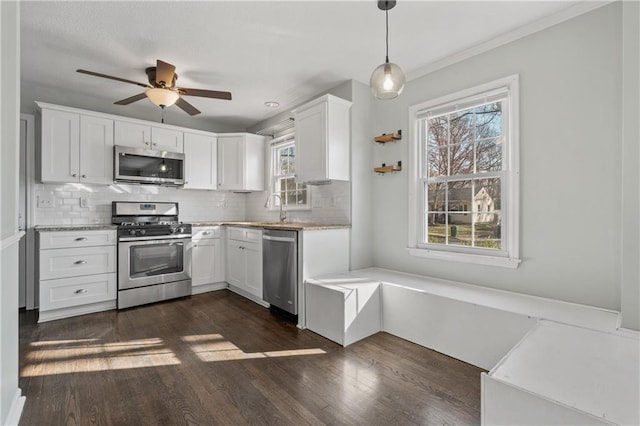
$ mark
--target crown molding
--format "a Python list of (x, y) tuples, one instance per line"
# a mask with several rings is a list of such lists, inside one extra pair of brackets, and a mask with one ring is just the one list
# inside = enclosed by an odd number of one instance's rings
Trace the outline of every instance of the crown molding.
[(512, 31), (505, 33), (487, 41), (430, 63), (407, 73), (407, 82), (431, 73), (438, 70), (509, 43), (558, 24), (578, 16), (589, 12), (611, 3), (616, 0), (609, 0), (595, 1), (585, 0), (564, 9), (546, 17), (520, 27)]

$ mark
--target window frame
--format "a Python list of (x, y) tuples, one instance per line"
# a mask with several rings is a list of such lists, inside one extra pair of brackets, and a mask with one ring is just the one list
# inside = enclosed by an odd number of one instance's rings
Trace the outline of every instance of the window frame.
[[(519, 78), (516, 74), (414, 105), (409, 108), (410, 135), (409, 154), (409, 196), (408, 251), (410, 255), (425, 258), (453, 261), (510, 268), (517, 268), (521, 261), (519, 257)], [(419, 127), (424, 115), (429, 111), (453, 108), (457, 105), (468, 105), (496, 95), (504, 92), (508, 108), (502, 113), (507, 129), (504, 139), (501, 179), (501, 241), (504, 248), (498, 249), (420, 243), (422, 234), (425, 230), (424, 214), (425, 199), (423, 167), (427, 167), (426, 151), (420, 138), (423, 133)], [(473, 175), (481, 179), (482, 173)]]
[[(295, 173), (288, 175), (284, 175), (276, 174), (277, 156), (278, 150), (285, 147), (290, 146), (296, 147), (295, 132), (287, 132), (289, 133), (273, 138), (269, 146), (269, 156), (270, 160), (269, 175), (270, 175), (269, 192), (271, 194), (275, 193), (282, 197), (281, 191), (277, 189), (277, 180), (284, 177), (295, 177)], [(307, 186), (301, 183), (296, 182), (296, 186), (301, 185), (306, 192), (306, 204), (286, 205), (281, 206), (283, 211), (300, 211), (311, 210), (311, 192)], [(279, 211), (281, 201), (276, 197), (269, 204), (268, 211)]]

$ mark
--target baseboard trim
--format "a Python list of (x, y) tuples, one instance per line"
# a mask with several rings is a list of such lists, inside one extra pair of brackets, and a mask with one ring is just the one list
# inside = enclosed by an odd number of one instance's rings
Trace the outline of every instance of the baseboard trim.
[(228, 288), (228, 284), (225, 282), (220, 282), (216, 283), (213, 283), (201, 285), (192, 286), (192, 295), (200, 294), (203, 293), (207, 292), (220, 290)]
[(8, 414), (4, 425), (11, 426), (17, 426), (19, 422), (21, 415), (26, 399), (26, 397), (22, 396), (20, 388), (17, 388)]

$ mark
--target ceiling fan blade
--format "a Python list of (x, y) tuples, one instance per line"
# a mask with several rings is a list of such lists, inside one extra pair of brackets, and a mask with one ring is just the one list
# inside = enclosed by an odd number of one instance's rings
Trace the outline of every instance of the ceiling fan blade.
[(158, 59), (156, 67), (156, 84), (168, 88), (172, 88), (173, 82), (175, 71), (175, 66), (171, 64), (162, 61)]
[(200, 114), (200, 111), (181, 97), (176, 101), (175, 105), (176, 105), (187, 113), (192, 116), (195, 115)]
[(145, 92), (138, 94), (128, 98), (115, 102), (114, 103), (114, 104), (119, 105), (127, 105), (137, 101), (143, 99), (147, 96)]
[(220, 99), (227, 100), (231, 100), (232, 96), (230, 92), (218, 91), (197, 89), (185, 88), (178, 88), (179, 92), (184, 95), (191, 96), (203, 97)]
[(151, 87), (150, 85), (133, 81), (100, 73), (90, 71), (82, 69), (75, 70), (79, 73), (100, 77), (133, 84), (146, 88)]

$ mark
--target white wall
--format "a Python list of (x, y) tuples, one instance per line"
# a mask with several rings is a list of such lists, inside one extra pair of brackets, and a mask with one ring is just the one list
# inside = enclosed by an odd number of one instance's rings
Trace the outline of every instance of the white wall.
[[(523, 262), (517, 270), (456, 263), (412, 257), (407, 253), (408, 175), (406, 171), (391, 175), (373, 177), (373, 200), (374, 262), (376, 266), (449, 279), (528, 294), (618, 310), (621, 305), (620, 287), (621, 179), (621, 6), (618, 2), (408, 82), (403, 94), (395, 100), (375, 102), (373, 134), (401, 129), (408, 135), (409, 122), (408, 107), (418, 103), (516, 73), (520, 75), (521, 207), (520, 251)], [(414, 142), (405, 138), (397, 144), (374, 151), (374, 163), (402, 161), (407, 165), (408, 145)]]
[(18, 176), (19, 114), (19, 4), (15, 2), (0, 2), (0, 91), (2, 95), (0, 99), (0, 173), (2, 177), (0, 187), (0, 334), (0, 424), (16, 423), (22, 406), (18, 384), (18, 248), (19, 235), (17, 226), (18, 198)]
[(640, 330), (640, 261), (640, 214), (640, 107), (639, 103), (640, 83), (640, 2), (624, 2), (622, 7), (623, 13), (623, 78), (622, 82), (623, 98), (622, 195), (622, 314), (622, 326), (631, 329)]

